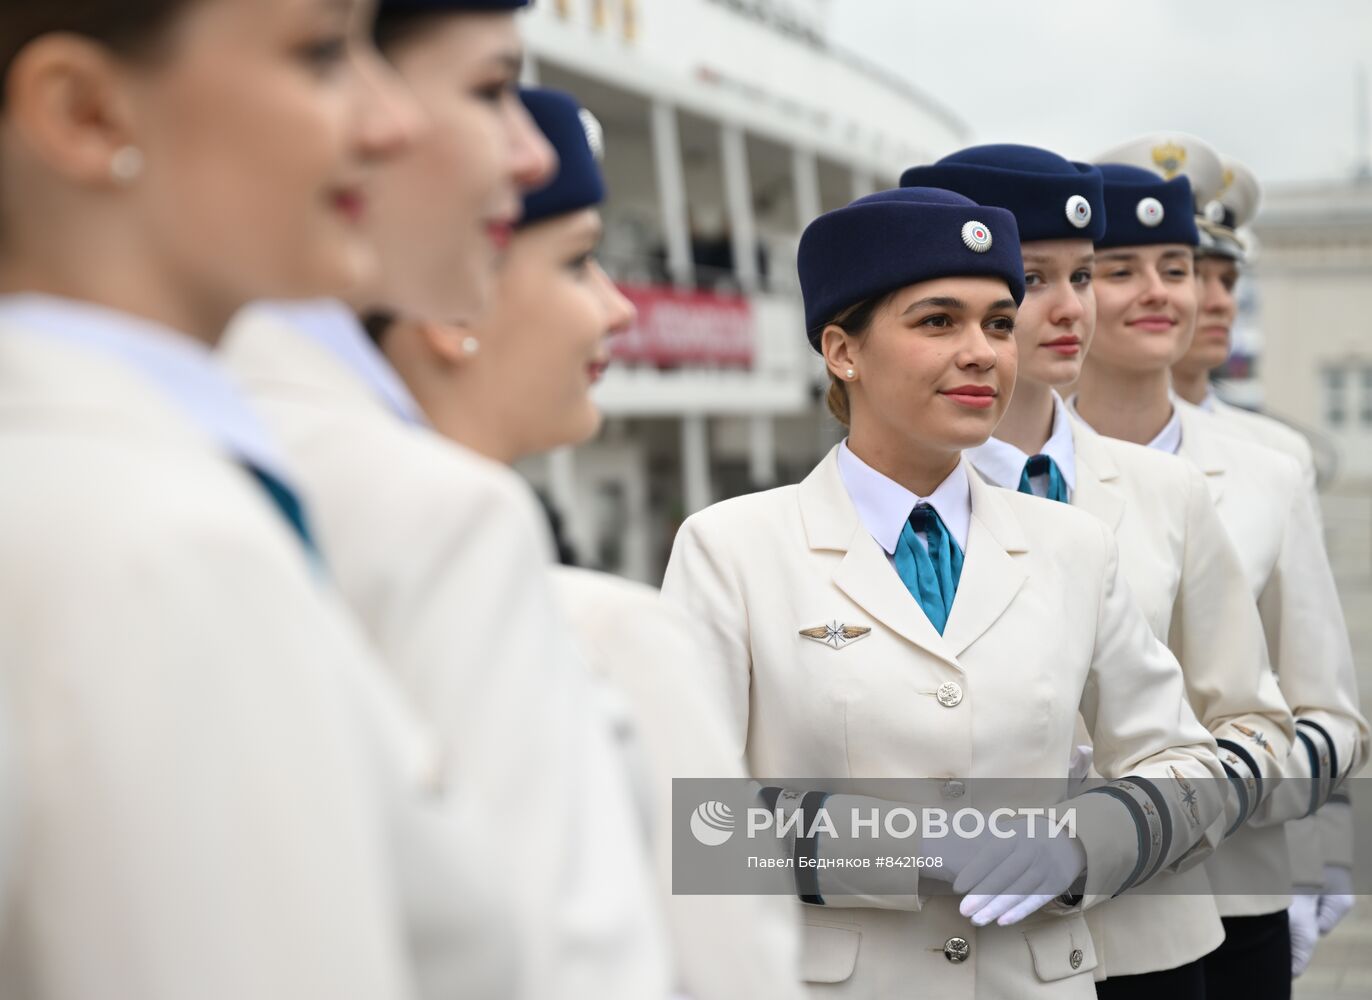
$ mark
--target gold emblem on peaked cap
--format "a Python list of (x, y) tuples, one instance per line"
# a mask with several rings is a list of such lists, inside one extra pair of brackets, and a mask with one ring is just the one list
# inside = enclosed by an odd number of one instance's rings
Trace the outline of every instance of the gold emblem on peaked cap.
[(1234, 171), (1230, 168), (1225, 168), (1222, 177), (1222, 186), (1219, 194), (1222, 195), (1228, 191), (1232, 184), (1235, 178)]
[(1185, 165), (1187, 158), (1186, 148), (1175, 143), (1169, 142), (1152, 148), (1151, 154), (1154, 164), (1163, 172), (1165, 179), (1170, 180), (1177, 176)]
[(828, 645), (832, 648), (839, 649), (870, 634), (871, 628), (867, 626), (849, 625), (835, 621), (828, 624), (799, 630), (800, 636)]

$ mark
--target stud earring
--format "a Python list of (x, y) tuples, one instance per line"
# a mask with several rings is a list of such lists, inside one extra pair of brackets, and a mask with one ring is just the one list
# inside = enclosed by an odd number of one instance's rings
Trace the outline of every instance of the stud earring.
[(467, 336), (462, 340), (461, 345), (463, 352), (469, 356), (474, 356), (480, 351), (480, 342), (475, 336)]
[(139, 148), (129, 145), (118, 150), (111, 159), (109, 170), (112, 179), (121, 184), (129, 184), (138, 179), (144, 170), (145, 160), (143, 153)]
[(848, 368), (845, 372), (846, 378), (851, 379), (855, 378), (856, 373), (853, 368)]

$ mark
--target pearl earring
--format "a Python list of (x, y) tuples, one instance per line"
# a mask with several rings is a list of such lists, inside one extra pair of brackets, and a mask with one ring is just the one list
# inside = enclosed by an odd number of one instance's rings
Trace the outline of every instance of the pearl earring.
[(136, 180), (142, 174), (145, 164), (145, 159), (141, 150), (135, 146), (129, 145), (118, 150), (111, 159), (109, 170), (111, 178), (115, 181), (122, 184), (129, 184)]
[(467, 356), (472, 356), (478, 353), (480, 349), (480, 342), (475, 336), (467, 336), (462, 340), (461, 345), (463, 351)]
[(847, 368), (845, 374), (846, 378), (851, 379), (855, 378), (856, 374), (854, 368)]

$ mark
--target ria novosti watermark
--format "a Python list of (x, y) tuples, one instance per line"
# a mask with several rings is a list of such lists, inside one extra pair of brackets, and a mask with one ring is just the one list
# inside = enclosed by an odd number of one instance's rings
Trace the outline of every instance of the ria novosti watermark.
[[(1224, 851), (1231, 837), (1252, 827), (1246, 837), (1275, 836), (1283, 823), (1260, 811), (1277, 802), (1342, 814), (1351, 822), (1350, 791), (1354, 800), (1366, 779), (1348, 779), (1331, 792), (1327, 784), (1286, 779), (1274, 788), (1179, 774), (1148, 780), (1135, 777), (1076, 785), (1057, 779), (677, 779), (673, 780), (672, 835), (673, 892), (691, 894), (793, 894), (810, 884), (802, 868), (837, 881), (852, 896), (951, 892), (929, 869), (957, 872), (981, 851), (1014, 848), (1013, 838), (1060, 838), (1081, 844), (1088, 861), (1085, 870), (1089, 893), (1141, 892), (1264, 895), (1290, 893), (1289, 875), (1281, 867), (1246, 861), (1243, 853), (1204, 879), (1169, 879)], [(1354, 865), (1355, 893), (1372, 893), (1371, 866), (1362, 861)], [(1091, 865), (1093, 849), (1102, 864)]]
[[(747, 809), (744, 833), (749, 838), (770, 835), (778, 839), (827, 837), (852, 839), (875, 838), (936, 840), (951, 836), (974, 840), (988, 833), (997, 839), (1076, 836), (1076, 810), (1071, 807), (1061, 811), (1054, 807), (1021, 806), (1016, 808), (1000, 807), (985, 813), (972, 807), (950, 811), (936, 806), (917, 809), (898, 805), (887, 808), (849, 804), (846, 809), (832, 810), (825, 804), (807, 814), (799, 804), (788, 810), (780, 804), (773, 808), (754, 806)], [(738, 827), (733, 811), (725, 802), (710, 800), (701, 803), (692, 813), (690, 828), (697, 841), (706, 846), (721, 846), (731, 839)]]

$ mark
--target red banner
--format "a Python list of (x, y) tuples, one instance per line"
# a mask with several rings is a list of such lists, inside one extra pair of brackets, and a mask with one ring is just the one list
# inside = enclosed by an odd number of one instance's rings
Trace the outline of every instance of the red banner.
[(695, 291), (681, 291), (670, 287), (621, 285), (620, 289), (638, 310), (637, 321), (631, 329), (610, 339), (611, 353), (615, 361), (632, 364), (647, 364), (663, 368), (690, 365), (706, 365), (751, 367), (754, 357), (754, 325), (750, 304), (745, 297)]

